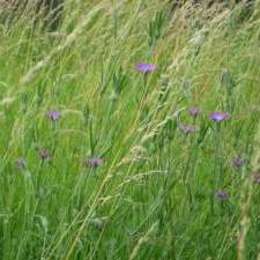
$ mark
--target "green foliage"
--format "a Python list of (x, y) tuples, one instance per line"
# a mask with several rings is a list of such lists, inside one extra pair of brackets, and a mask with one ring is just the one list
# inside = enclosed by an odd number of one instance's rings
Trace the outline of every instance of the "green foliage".
[[(19, 259), (238, 259), (259, 259), (260, 224), (259, 191), (260, 185), (256, 183), (259, 169), (259, 108), (260, 98), (259, 85), (260, 65), (259, 44), (260, 21), (256, 10), (253, 19), (241, 19), (238, 10), (225, 9), (218, 12), (213, 9), (194, 8), (187, 4), (169, 16), (170, 1), (147, 0), (129, 1), (100, 0), (96, 1), (66, 1), (64, 9), (64, 21), (57, 33), (43, 32), (41, 24), (33, 25), (31, 18), (25, 15), (7, 29), (3, 24), (0, 30), (0, 186), (0, 259), (8, 260)], [(230, 118), (218, 123), (208, 117), (214, 111), (229, 112)], [(139, 72), (135, 65), (146, 62), (156, 64), (155, 71), (148, 73)], [(191, 115), (189, 109), (195, 107), (201, 109), (197, 116)], [(55, 119), (48, 112), (59, 111), (62, 115)]]
[(162, 35), (162, 32), (164, 27), (164, 23), (166, 19), (166, 16), (165, 11), (160, 11), (156, 13), (154, 19), (149, 23), (148, 30), (148, 44), (151, 48), (152, 47), (155, 45), (156, 41), (160, 39)]

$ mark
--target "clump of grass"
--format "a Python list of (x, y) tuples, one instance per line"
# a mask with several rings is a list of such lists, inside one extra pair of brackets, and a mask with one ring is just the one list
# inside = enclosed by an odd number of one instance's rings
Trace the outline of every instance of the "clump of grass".
[(260, 94), (258, 90), (260, 67), (258, 51), (259, 29), (258, 1), (251, 16), (240, 19), (242, 4), (232, 9), (215, 5), (208, 9), (203, 5), (192, 6), (189, 2), (171, 13), (169, 1), (116, 1), (100, 0), (89, 3), (66, 1), (64, 8), (64, 20), (55, 37), (43, 31), (41, 24), (36, 25), (29, 22), (30, 18), (26, 15), (8, 27), (1, 26), (0, 35), (0, 121), (1, 125), (0, 140), (0, 182), (1, 186), (0, 213), (0, 259), (242, 259), (256, 259), (259, 254), (259, 218), (258, 135)]

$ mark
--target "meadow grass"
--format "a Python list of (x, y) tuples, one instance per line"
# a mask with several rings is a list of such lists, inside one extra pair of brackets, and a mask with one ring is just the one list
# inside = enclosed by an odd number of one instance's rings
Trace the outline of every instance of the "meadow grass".
[[(43, 30), (41, 23), (35, 26), (30, 15), (24, 15), (14, 23), (3, 23), (0, 28), (0, 144), (0, 259), (8, 260), (21, 259), (193, 259), (260, 259), (260, 178), (259, 174), (260, 102), (260, 6), (258, 0), (250, 17), (245, 16), (243, 7), (239, 5), (233, 9), (219, 9), (215, 6), (207, 10), (200, 6), (194, 7), (189, 3), (172, 13), (168, 1), (150, 0), (122, 1), (65, 1), (64, 21), (56, 36)], [(135, 66), (140, 63), (155, 64), (157, 69), (146, 73), (139, 71)], [(221, 112), (222, 119), (216, 119), (212, 112)]]

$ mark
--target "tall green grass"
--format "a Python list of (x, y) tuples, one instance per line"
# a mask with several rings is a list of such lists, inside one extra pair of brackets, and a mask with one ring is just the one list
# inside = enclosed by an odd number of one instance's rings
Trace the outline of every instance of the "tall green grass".
[[(0, 259), (183, 259), (260, 259), (260, 221), (260, 187), (254, 178), (258, 170), (259, 138), (258, 130), (260, 94), (259, 90), (260, 60), (259, 38), (260, 32), (260, 4), (256, 1), (255, 11), (247, 18), (241, 4), (232, 10), (215, 6), (207, 10), (199, 6), (195, 7), (188, 3), (172, 14), (168, 1), (149, 0), (123, 1), (66, 1), (64, 21), (58, 33), (45, 32), (42, 24), (34, 25), (29, 15), (25, 15), (13, 24), (2, 24), (0, 30), (0, 155)], [(230, 119), (220, 123), (213, 122), (208, 116), (215, 110), (230, 113)], [(135, 69), (135, 65), (142, 62), (157, 64), (154, 72), (144, 75)], [(187, 111), (192, 107), (199, 107), (202, 113), (196, 118), (191, 117)], [(87, 161), (92, 158), (102, 158), (103, 163), (94, 169)], [(56, 122), (47, 117), (49, 111), (59, 111), (62, 115)], [(187, 125), (196, 125), (197, 132), (185, 134), (182, 128)], [(233, 159), (239, 156), (245, 161), (241, 167), (234, 167)], [(228, 200), (222, 200), (215, 193), (219, 191), (223, 191), (229, 194)], [(47, 149), (49, 157), (46, 161), (39, 156), (43, 149)]]

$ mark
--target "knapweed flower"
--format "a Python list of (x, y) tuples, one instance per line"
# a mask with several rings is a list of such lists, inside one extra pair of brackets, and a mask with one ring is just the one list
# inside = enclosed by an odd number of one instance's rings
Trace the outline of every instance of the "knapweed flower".
[(61, 115), (62, 114), (58, 111), (49, 111), (48, 114), (47, 113), (49, 119), (53, 121), (55, 121), (59, 120), (59, 119)]
[(51, 160), (51, 156), (48, 150), (44, 148), (42, 149), (40, 149), (39, 152), (39, 157), (40, 157), (42, 161), (50, 161)]
[(22, 170), (26, 168), (26, 160), (23, 158), (18, 158), (15, 163), (17, 168), (17, 169)]
[(220, 190), (216, 192), (216, 198), (221, 201), (227, 201), (229, 198), (229, 194), (226, 192), (222, 190)]
[(145, 74), (153, 72), (156, 69), (156, 65), (154, 64), (142, 63), (140, 63), (136, 65), (136, 69), (140, 72), (141, 72)]
[(246, 162), (246, 160), (240, 156), (235, 156), (237, 157), (233, 158), (232, 163), (233, 167), (238, 170), (243, 167), (243, 166)]
[(253, 175), (253, 182), (256, 184), (260, 184), (260, 172), (254, 172)]
[(194, 118), (198, 117), (201, 112), (201, 110), (197, 107), (191, 107), (189, 110), (190, 117), (191, 116)]
[(183, 124), (179, 126), (180, 130), (185, 134), (189, 134), (194, 133), (198, 131), (198, 128), (196, 126), (190, 125), (183, 125)]
[(88, 160), (84, 163), (91, 168), (94, 168), (95, 169), (100, 166), (103, 165), (104, 161), (102, 158), (97, 157), (93, 157), (93, 158), (86, 159)]
[(212, 113), (211, 113), (209, 117), (212, 121), (217, 122), (221, 122), (229, 119), (230, 117), (230, 115), (228, 113), (224, 112), (214, 112)]

